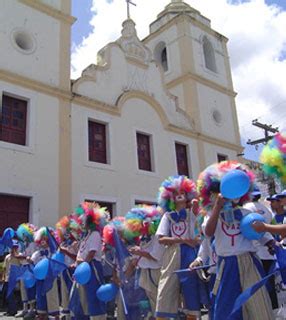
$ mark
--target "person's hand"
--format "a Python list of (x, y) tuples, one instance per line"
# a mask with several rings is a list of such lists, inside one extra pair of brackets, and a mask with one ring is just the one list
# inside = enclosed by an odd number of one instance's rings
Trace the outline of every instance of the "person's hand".
[(67, 249), (63, 246), (61, 245), (59, 248), (60, 252), (64, 254), (66, 253)]
[(133, 246), (135, 247), (131, 247), (128, 251), (132, 254), (139, 255), (141, 252), (141, 250), (139, 246)]
[(199, 213), (199, 203), (198, 199), (193, 199), (191, 202), (191, 206), (193, 213), (197, 216)]
[(219, 193), (216, 198), (214, 206), (219, 209), (219, 210), (223, 208), (224, 205), (227, 200)]
[(257, 232), (265, 232), (266, 230), (265, 224), (263, 222), (259, 221), (254, 221), (252, 224), (252, 228)]
[(202, 265), (202, 261), (200, 260), (195, 260), (189, 265), (189, 269), (193, 269), (194, 268)]

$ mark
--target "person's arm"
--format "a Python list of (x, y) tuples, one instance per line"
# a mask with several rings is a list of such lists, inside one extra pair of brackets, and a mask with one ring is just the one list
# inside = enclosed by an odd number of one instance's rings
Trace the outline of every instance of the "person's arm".
[(138, 256), (147, 258), (148, 259), (156, 261), (156, 259), (148, 252), (143, 250), (139, 247), (132, 247), (134, 248), (130, 248), (129, 251), (130, 253)]
[(218, 194), (217, 198), (216, 199), (212, 213), (207, 221), (205, 229), (205, 234), (207, 237), (211, 237), (214, 235), (221, 210), (226, 200), (223, 198), (221, 194)]
[(61, 247), (59, 248), (61, 253), (63, 253), (63, 254), (68, 256), (69, 257), (73, 260), (76, 261), (76, 259), (77, 255), (71, 252), (66, 248), (65, 247)]
[(283, 239), (284, 238), (286, 237), (286, 224), (273, 225), (264, 223), (260, 221), (255, 221), (252, 225), (252, 227), (255, 231), (260, 232), (269, 232), (271, 233), (280, 235)]
[(159, 235), (159, 240), (158, 240), (160, 244), (164, 245), (168, 245), (179, 244), (183, 243), (182, 239), (178, 238), (176, 238), (164, 236)]

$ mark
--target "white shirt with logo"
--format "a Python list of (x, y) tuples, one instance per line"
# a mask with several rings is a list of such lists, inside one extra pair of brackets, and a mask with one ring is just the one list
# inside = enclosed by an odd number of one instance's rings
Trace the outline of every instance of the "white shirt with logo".
[(187, 209), (186, 208), (187, 214), (187, 218), (178, 222), (175, 222), (171, 217), (171, 212), (165, 212), (161, 220), (157, 230), (156, 235), (161, 236), (169, 236), (173, 238), (178, 238), (185, 239), (194, 238), (195, 236), (194, 232), (195, 222), (195, 215)]
[[(218, 220), (214, 236), (215, 238), (215, 249), (218, 256), (228, 256), (239, 255), (248, 252), (255, 252), (256, 250), (253, 244), (253, 241), (247, 239), (241, 234), (240, 227), (240, 221), (236, 220), (230, 225), (225, 223), (221, 216), (220, 216)], [(270, 240), (274, 238), (269, 234), (264, 234), (266, 235), (259, 240), (260, 244), (264, 244)], [(244, 217), (246, 215), (252, 212), (248, 210), (240, 207), (239, 209)], [(205, 226), (209, 217), (207, 216), (204, 221)], [(211, 215), (211, 213), (208, 214)]]

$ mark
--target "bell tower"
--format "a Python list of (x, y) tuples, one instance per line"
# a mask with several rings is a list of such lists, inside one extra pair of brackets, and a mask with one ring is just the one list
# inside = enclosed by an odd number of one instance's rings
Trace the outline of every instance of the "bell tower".
[[(210, 20), (203, 16), (200, 12), (181, 0), (172, 0), (150, 25), (150, 33), (143, 41), (151, 50), (159, 68), (161, 69), (166, 87), (173, 94), (178, 97), (180, 107), (186, 111), (192, 119), (194, 131), (206, 141), (208, 140), (222, 147), (218, 152), (224, 154), (229, 158), (234, 159), (241, 148), (236, 110), (234, 98), (236, 94), (233, 88), (229, 59), (227, 49), (227, 43), (228, 39), (211, 28)], [(200, 143), (201, 159), (205, 159), (205, 153), (210, 151), (210, 145)], [(202, 168), (207, 164), (202, 160)]]

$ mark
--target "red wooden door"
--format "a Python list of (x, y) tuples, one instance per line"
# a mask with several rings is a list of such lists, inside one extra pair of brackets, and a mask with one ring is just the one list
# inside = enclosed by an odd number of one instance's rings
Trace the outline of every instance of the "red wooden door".
[(29, 218), (29, 210), (30, 198), (26, 197), (15, 196), (7, 195), (0, 194), (0, 236), (7, 227), (11, 227), (15, 230), (20, 223), (28, 222)]

